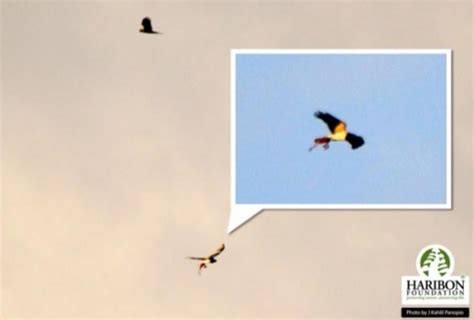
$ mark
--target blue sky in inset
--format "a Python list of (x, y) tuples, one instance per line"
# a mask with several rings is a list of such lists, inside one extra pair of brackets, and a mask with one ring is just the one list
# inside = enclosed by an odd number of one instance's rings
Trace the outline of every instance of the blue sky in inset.
[[(446, 129), (446, 54), (311, 54), (236, 54), (236, 203), (244, 204), (446, 204), (446, 150), (447, 144)], [(318, 110), (329, 112), (347, 123), (349, 131), (364, 137), (366, 144), (357, 150), (352, 150), (347, 142), (333, 142), (326, 152), (320, 147), (308, 152), (314, 138), (328, 133), (327, 125), (312, 116)]]

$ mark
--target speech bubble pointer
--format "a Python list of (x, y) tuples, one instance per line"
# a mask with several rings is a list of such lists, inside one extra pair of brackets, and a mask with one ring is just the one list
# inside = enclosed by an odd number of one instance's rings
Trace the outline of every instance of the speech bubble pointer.
[(256, 205), (234, 205), (232, 208), (228, 228), (227, 233), (230, 234), (241, 226), (247, 222), (253, 217), (260, 213), (264, 208), (260, 206)]

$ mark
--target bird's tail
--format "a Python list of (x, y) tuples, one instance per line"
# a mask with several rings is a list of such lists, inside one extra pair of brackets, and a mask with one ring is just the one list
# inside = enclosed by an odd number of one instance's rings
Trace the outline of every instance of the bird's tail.
[(350, 133), (348, 133), (346, 137), (346, 141), (351, 145), (352, 149), (356, 149), (362, 146), (365, 142), (363, 138), (354, 134)]

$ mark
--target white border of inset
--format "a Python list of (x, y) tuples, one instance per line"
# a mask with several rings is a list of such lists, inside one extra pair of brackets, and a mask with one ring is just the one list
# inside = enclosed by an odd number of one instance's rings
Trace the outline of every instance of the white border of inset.
[[(267, 209), (271, 210), (300, 209), (352, 210), (452, 210), (452, 93), (452, 49), (231, 49), (231, 56), (231, 148), (231, 214), (228, 229), (229, 234), (261, 211)], [(236, 177), (236, 165), (235, 161), (236, 151), (236, 136), (235, 132), (236, 128), (235, 119), (236, 121), (236, 83), (235, 79), (236, 71), (236, 55), (239, 54), (390, 54), (394, 55), (405, 54), (444, 54), (446, 58), (446, 135), (446, 203), (440, 204), (312, 204), (308, 205), (294, 204), (244, 204), (238, 205), (236, 202), (236, 189), (235, 185)]]

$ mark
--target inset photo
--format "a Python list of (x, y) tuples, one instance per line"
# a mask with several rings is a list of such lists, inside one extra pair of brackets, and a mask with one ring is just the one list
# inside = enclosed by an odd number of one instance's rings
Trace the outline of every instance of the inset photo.
[(393, 50), (243, 50), (235, 49), (231, 51), (232, 73), (232, 187), (233, 205), (251, 205), (259, 208), (358, 209), (451, 209), (451, 50)]

